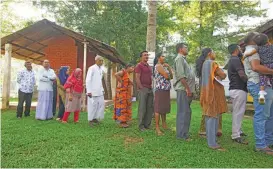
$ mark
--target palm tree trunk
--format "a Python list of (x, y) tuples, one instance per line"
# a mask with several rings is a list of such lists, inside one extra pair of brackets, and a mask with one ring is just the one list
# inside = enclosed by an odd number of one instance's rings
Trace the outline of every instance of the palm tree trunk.
[(156, 46), (156, 22), (157, 6), (157, 2), (155, 1), (148, 1), (148, 11), (147, 28), (146, 46), (146, 50), (150, 52), (155, 52)]

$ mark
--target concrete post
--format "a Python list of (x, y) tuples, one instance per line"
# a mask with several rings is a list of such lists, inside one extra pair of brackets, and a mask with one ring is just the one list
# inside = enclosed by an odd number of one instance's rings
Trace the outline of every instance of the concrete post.
[[(87, 44), (90, 42), (85, 41), (83, 42), (84, 46), (84, 54), (83, 69), (83, 82), (85, 85), (86, 78), (87, 69), (86, 71), (87, 68), (86, 67), (87, 57)], [(83, 95), (82, 100), (83, 98), (82, 103), (82, 111), (86, 111), (86, 96), (85, 87), (84, 90)]]
[(12, 49), (12, 45), (10, 44), (5, 44), (5, 51), (4, 62), (2, 66), (3, 70), (3, 80), (2, 97), (2, 109), (8, 109), (9, 107), (10, 90), (11, 76), (11, 61)]

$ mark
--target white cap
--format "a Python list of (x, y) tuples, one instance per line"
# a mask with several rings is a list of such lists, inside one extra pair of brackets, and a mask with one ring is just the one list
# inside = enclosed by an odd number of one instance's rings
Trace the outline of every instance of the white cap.
[(98, 55), (97, 55), (96, 54), (95, 61), (101, 59), (99, 60), (103, 59), (102, 56)]

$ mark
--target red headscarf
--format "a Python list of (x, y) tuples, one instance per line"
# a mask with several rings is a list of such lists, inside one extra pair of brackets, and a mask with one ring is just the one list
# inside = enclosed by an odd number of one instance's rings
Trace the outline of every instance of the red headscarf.
[(69, 77), (64, 85), (64, 89), (66, 89), (70, 88), (71, 92), (73, 92), (82, 93), (83, 91), (83, 83), (82, 76), (80, 76), (80, 75), (82, 71), (80, 68), (76, 68)]

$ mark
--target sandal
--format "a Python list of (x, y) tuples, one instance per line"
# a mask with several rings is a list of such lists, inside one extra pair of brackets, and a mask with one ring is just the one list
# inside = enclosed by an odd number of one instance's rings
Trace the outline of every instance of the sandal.
[(199, 136), (202, 138), (206, 138), (206, 134), (201, 134), (200, 132)]
[(156, 130), (156, 132), (157, 136), (161, 136), (165, 134), (159, 130)]
[(256, 152), (260, 152), (264, 153), (268, 155), (273, 155), (273, 150), (268, 147), (260, 149), (255, 148), (257, 149), (255, 149)]
[(120, 126), (122, 128), (128, 128), (130, 126), (126, 123), (121, 123)]
[(243, 139), (244, 138), (239, 137), (238, 138), (232, 139), (234, 141), (240, 144), (243, 144), (248, 145), (248, 142)]
[(222, 132), (217, 132), (217, 137), (221, 137), (222, 136)]
[(219, 151), (224, 152), (227, 150), (225, 149), (220, 146), (215, 146), (217, 147), (210, 147), (211, 149)]

